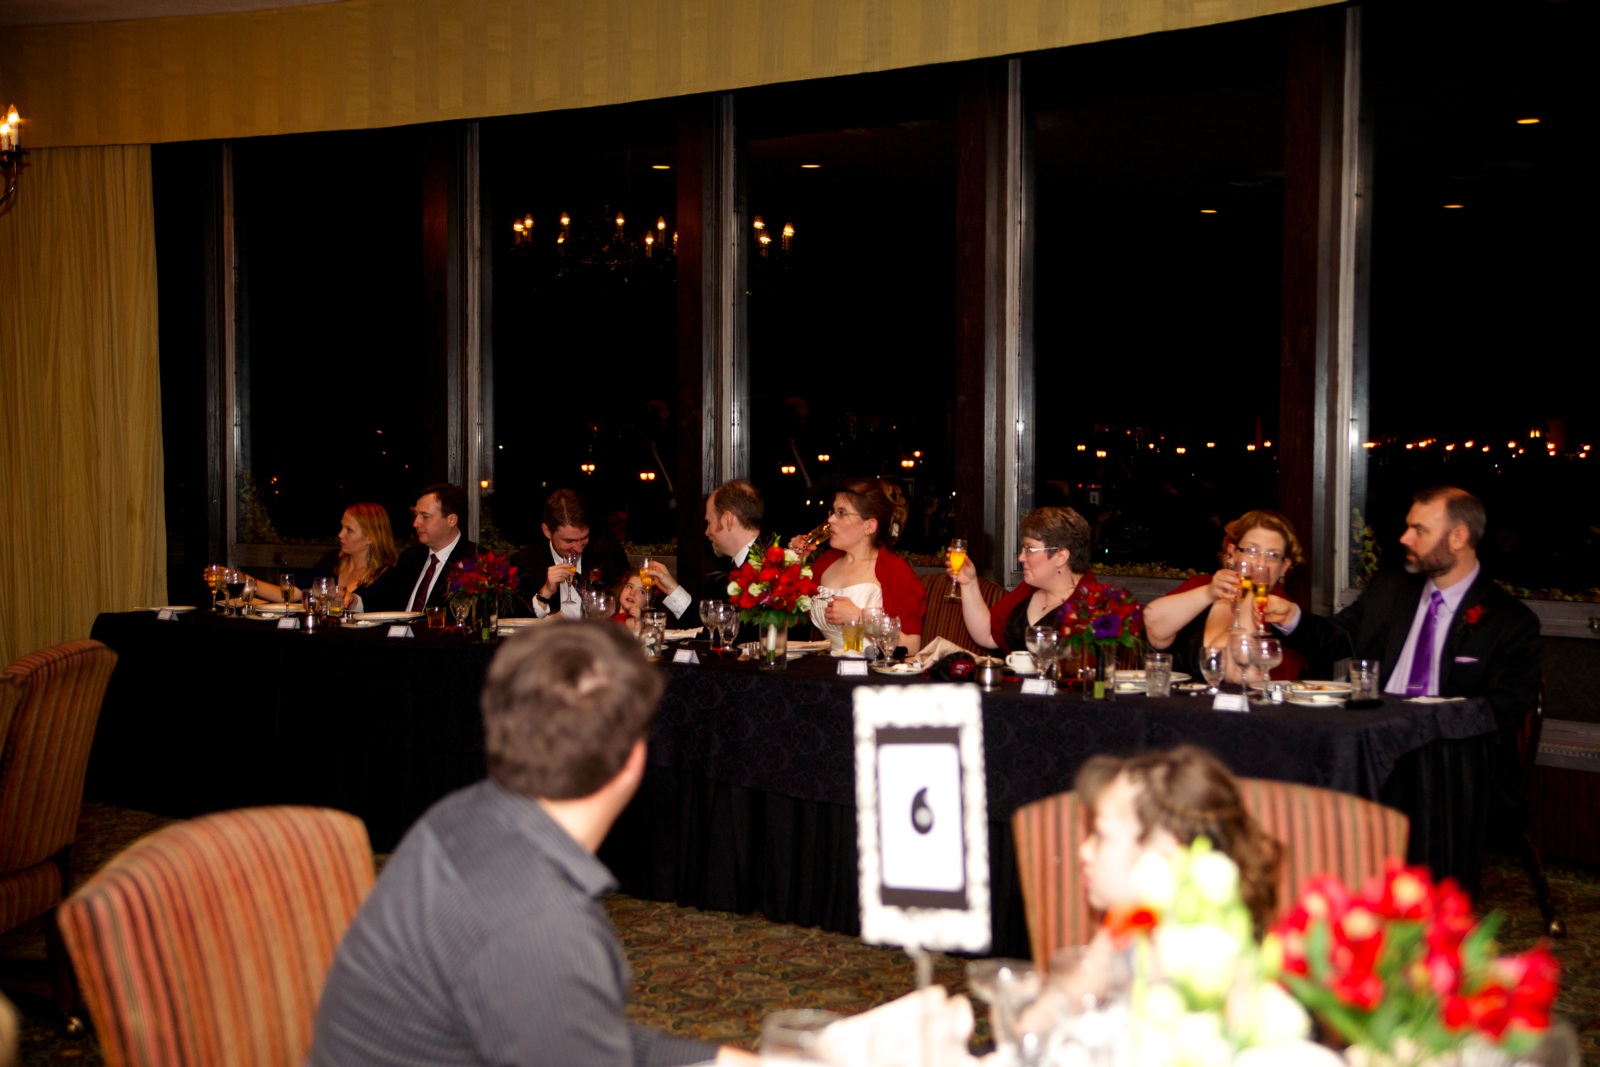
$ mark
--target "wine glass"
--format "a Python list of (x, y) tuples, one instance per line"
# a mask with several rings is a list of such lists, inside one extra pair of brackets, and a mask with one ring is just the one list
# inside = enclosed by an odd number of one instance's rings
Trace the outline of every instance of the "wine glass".
[(1200, 661), (1201, 674), (1208, 686), (1206, 694), (1214, 697), (1221, 692), (1219, 686), (1225, 675), (1226, 662), (1224, 649), (1217, 647), (1208, 647), (1203, 649)]
[(471, 597), (463, 594), (449, 598), (448, 604), (456, 621), (456, 627), (464, 633), (466, 632), (466, 621), (472, 610), (473, 605)]
[(893, 659), (895, 650), (898, 647), (902, 624), (900, 617), (885, 614), (879, 623), (880, 635), (880, 647), (886, 660)]
[(294, 594), (296, 590), (294, 573), (284, 573), (279, 576), (279, 584), (283, 602), (286, 605), (292, 603)]
[(594, 592), (593, 599), (595, 618), (608, 619), (617, 612), (617, 598), (615, 593), (605, 589), (601, 589)]
[(1241, 692), (1247, 692), (1250, 685), (1250, 673), (1253, 658), (1256, 654), (1256, 635), (1247, 629), (1236, 628), (1230, 632), (1228, 640), (1230, 658), (1240, 668), (1241, 680)]
[(1283, 662), (1283, 652), (1281, 642), (1276, 638), (1269, 636), (1257, 636), (1253, 644), (1252, 664), (1260, 670), (1263, 694), (1275, 684), (1270, 681), (1270, 672)]
[(726, 650), (730, 634), (730, 624), (734, 621), (735, 613), (732, 604), (725, 600), (706, 600), (701, 602), (701, 616), (711, 635), (711, 649), (720, 654)]
[(224, 589), (224, 582), (223, 577), (228, 569), (224, 564), (214, 564), (206, 567), (203, 572), (204, 580), (212, 594), (212, 602), (211, 611), (216, 612), (222, 611), (218, 601)]
[(863, 608), (860, 618), (864, 637), (872, 642), (877, 652), (880, 657), (884, 655), (884, 649), (882, 643), (882, 623), (886, 613), (881, 606)]
[(256, 579), (246, 572), (242, 591), (241, 608), (241, 613), (246, 616), (252, 615), (253, 602), (257, 595), (258, 591)]
[(951, 578), (950, 589), (946, 598), (959, 601), (961, 597), (960, 588), (955, 579), (955, 575), (961, 570), (967, 559), (967, 545), (964, 539), (954, 537), (947, 548), (948, 562)]
[(1036, 669), (1043, 675), (1048, 675), (1049, 669), (1054, 665), (1061, 635), (1056, 627), (1045, 624), (1036, 624), (1029, 627), (1026, 633), (1026, 647), (1035, 662)]
[(735, 638), (739, 625), (738, 612), (731, 603), (724, 601), (725, 610), (719, 614), (719, 627), (721, 632), (723, 649), (725, 653), (732, 651), (732, 643)]
[(223, 583), (226, 590), (228, 599), (225, 605), (228, 614), (237, 614), (237, 601), (242, 595), (245, 583), (245, 573), (236, 569), (230, 568), (224, 571)]

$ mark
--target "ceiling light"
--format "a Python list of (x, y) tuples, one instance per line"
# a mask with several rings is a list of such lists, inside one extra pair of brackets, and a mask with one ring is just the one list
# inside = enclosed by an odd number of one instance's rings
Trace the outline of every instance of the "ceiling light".
[(1517, 118), (1516, 124), (1521, 125), (1534, 125), (1539, 124), (1541, 120), (1536, 117)]
[(1200, 214), (1214, 215), (1219, 212), (1215, 209), (1200, 209)]
[(1458, 203), (1448, 203), (1442, 206), (1443, 208), (1452, 210), (1464, 208), (1464, 204)]
[(651, 169), (659, 171), (663, 171), (671, 169), (669, 164), (653, 164)]
[(820, 169), (821, 165), (813, 163), (806, 164), (802, 164), (800, 169)]

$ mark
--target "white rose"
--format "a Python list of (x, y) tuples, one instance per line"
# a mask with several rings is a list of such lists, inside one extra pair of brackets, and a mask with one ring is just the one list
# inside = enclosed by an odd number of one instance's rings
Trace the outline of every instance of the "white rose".
[(1228, 1067), (1232, 1059), (1232, 1050), (1224, 1035), (1219, 1017), (1211, 1012), (1186, 1013), (1180, 1020), (1174, 1033), (1179, 1050), (1179, 1062), (1187, 1067)]
[(1281, 986), (1274, 982), (1263, 982), (1236, 1004), (1230, 1004), (1230, 1008), (1242, 1013), (1244, 1017), (1232, 1020), (1234, 1027), (1246, 1043), (1258, 1046), (1274, 1046), (1305, 1039), (1310, 1033), (1310, 1018), (1303, 1006)]
[(792, 565), (801, 561), (799, 556), (793, 549), (785, 549), (784, 554), (784, 561), (785, 565)]
[(1151, 850), (1145, 850), (1130, 870), (1130, 883), (1141, 904), (1163, 913), (1171, 909), (1177, 896), (1178, 885), (1171, 861)]
[(1157, 957), (1164, 975), (1178, 984), (1199, 1003), (1219, 1004), (1234, 983), (1241, 943), (1235, 935), (1218, 926), (1201, 924), (1188, 926), (1162, 925), (1156, 928), (1154, 938)]
[(727, 589), (727, 595), (730, 597), (738, 597), (743, 591), (737, 582), (730, 582)]
[(811, 598), (808, 596), (801, 596), (796, 598), (796, 607), (799, 612), (805, 614), (809, 613), (811, 609)]
[(1150, 1023), (1142, 1021), (1136, 1024), (1133, 1033), (1132, 1050), (1134, 1067), (1177, 1067), (1179, 1052), (1178, 1046), (1172, 1033)]
[(1229, 903), (1237, 898), (1239, 883), (1239, 872), (1236, 864), (1226, 855), (1214, 851), (1200, 854), (1192, 859), (1189, 869), (1190, 879), (1203, 898), (1209, 903), (1219, 907)]

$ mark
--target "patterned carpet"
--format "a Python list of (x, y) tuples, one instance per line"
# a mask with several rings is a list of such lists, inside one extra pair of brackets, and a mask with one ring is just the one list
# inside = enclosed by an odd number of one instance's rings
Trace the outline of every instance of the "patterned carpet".
[[(606, 902), (636, 975), (630, 1015), (640, 1022), (690, 1035), (752, 1047), (765, 1014), (784, 1007), (822, 1007), (849, 1015), (903, 995), (914, 984), (913, 966), (900, 951), (864, 945), (851, 937), (744, 916), (705, 912), (615, 895)], [(1564, 968), (1563, 990), (1557, 1009), (1579, 1029), (1585, 1064), (1600, 1064), (1600, 872), (1560, 866), (1549, 869), (1552, 887), (1570, 934), (1555, 947)], [(25, 1067), (66, 1062), (98, 1066), (103, 1062), (92, 1038), (76, 1041), (57, 1037), (41, 997), (49, 988), (41, 980), (5, 989), (25, 1013), (19, 1063)], [(1501, 941), (1509, 951), (1527, 948), (1538, 938), (1542, 924), (1524, 873), (1512, 858), (1491, 855), (1484, 874), (1484, 903), (1508, 914)], [(86, 805), (74, 854), (74, 880), (79, 881), (126, 844), (167, 821), (157, 816), (99, 805)], [(44, 960), (42, 924), (36, 923), (0, 938), (0, 974)], [(962, 959), (943, 957), (935, 979), (955, 992), (962, 988)]]

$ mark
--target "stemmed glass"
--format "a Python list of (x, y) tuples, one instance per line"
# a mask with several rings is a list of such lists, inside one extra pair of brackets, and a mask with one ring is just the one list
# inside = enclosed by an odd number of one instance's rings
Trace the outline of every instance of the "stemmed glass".
[(283, 603), (287, 606), (292, 602), (294, 593), (296, 589), (295, 584), (295, 577), (293, 573), (284, 573), (280, 575), (280, 587)]
[(228, 600), (225, 604), (226, 614), (237, 614), (238, 609), (234, 602), (242, 595), (245, 583), (245, 574), (237, 569), (228, 568), (224, 573), (223, 581), (227, 594)]
[(1270, 636), (1257, 636), (1254, 642), (1251, 659), (1252, 664), (1261, 671), (1261, 682), (1264, 696), (1274, 684), (1270, 679), (1270, 672), (1283, 662), (1283, 652), (1281, 643), (1278, 639)]
[(1257, 639), (1253, 632), (1243, 629), (1233, 629), (1229, 635), (1229, 653), (1234, 663), (1240, 668), (1241, 680), (1241, 692), (1247, 693), (1250, 686), (1250, 671), (1257, 653), (1256, 645)]
[(214, 564), (206, 567), (203, 573), (205, 581), (212, 594), (212, 600), (211, 611), (216, 612), (222, 611), (219, 601), (225, 587), (224, 576), (228, 570), (226, 565)]
[(947, 549), (949, 569), (951, 573), (950, 588), (946, 598), (959, 601), (961, 597), (960, 588), (956, 581), (955, 576), (964, 565), (967, 559), (967, 545), (964, 539), (953, 537)]
[(699, 607), (700, 616), (709, 633), (711, 652), (721, 654), (725, 651), (727, 643), (727, 630), (734, 617), (734, 607), (727, 600), (701, 600)]
[(1036, 624), (1029, 627), (1026, 634), (1026, 645), (1035, 662), (1036, 667), (1043, 676), (1050, 677), (1057, 658), (1061, 635), (1059, 629), (1053, 626), (1044, 624)]
[(1225, 675), (1226, 662), (1224, 649), (1217, 647), (1207, 647), (1202, 650), (1200, 662), (1201, 674), (1208, 686), (1206, 693), (1210, 696), (1217, 696), (1220, 692), (1219, 686)]
[(593, 590), (588, 602), (592, 604), (593, 618), (600, 619), (610, 619), (618, 609), (617, 598), (616, 594), (606, 589)]
[(722, 650), (724, 654), (731, 654), (732, 650), (731, 646), (739, 626), (738, 612), (734, 605), (726, 601), (718, 601), (724, 606), (717, 618), (717, 626), (721, 636)]
[(650, 610), (653, 604), (653, 595), (655, 579), (650, 570), (651, 559), (646, 557), (642, 560), (639, 571), (640, 580), (644, 590), (644, 604), (642, 610)]
[(860, 616), (864, 637), (872, 642), (879, 658), (884, 657), (885, 651), (882, 642), (883, 633), (882, 626), (886, 613), (881, 606), (864, 608)]
[(885, 660), (891, 660), (899, 643), (902, 623), (899, 617), (885, 614), (878, 625), (880, 632), (880, 650)]
[(244, 576), (244, 581), (241, 596), (240, 610), (242, 615), (247, 616), (252, 614), (254, 600), (258, 591), (256, 579), (246, 572)]
[(456, 626), (461, 632), (466, 633), (466, 621), (473, 608), (473, 602), (470, 596), (463, 594), (449, 598), (448, 604), (456, 621)]

